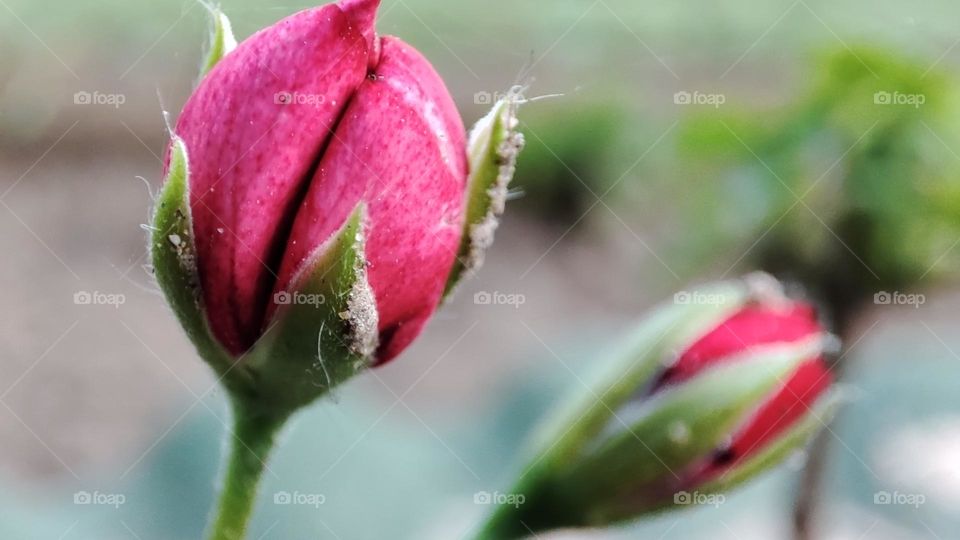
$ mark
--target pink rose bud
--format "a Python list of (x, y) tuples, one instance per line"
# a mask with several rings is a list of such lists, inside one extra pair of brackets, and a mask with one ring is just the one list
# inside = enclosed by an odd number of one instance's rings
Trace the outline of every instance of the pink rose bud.
[[(186, 208), (171, 197), (162, 198), (155, 225), (154, 263), (162, 286), (195, 342), (205, 333), (226, 359), (243, 357), (250, 370), (285, 361), (301, 370), (305, 364), (337, 381), (326, 362), (348, 355), (358, 364), (380, 364), (394, 358), (415, 339), (457, 277), (474, 269), (496, 226), (503, 199), (490, 195), (506, 189), (522, 139), (516, 131), (515, 111), (520, 97), (513, 92), (475, 127), (469, 143), (455, 104), (439, 75), (420, 53), (397, 37), (376, 35), (374, 23), (379, 0), (343, 0), (294, 14), (235, 45), (226, 18), (216, 12), (214, 35), (202, 80), (185, 105), (173, 129), (164, 191), (179, 192), (170, 179), (185, 181)], [(180, 299), (173, 280), (192, 286), (201, 322)], [(185, 276), (178, 276), (165, 257), (173, 250)], [(178, 229), (175, 246), (170, 238), (171, 227)], [(212, 343), (197, 343), (202, 352)]]
[(618, 353), (602, 364), (603, 372), (595, 380), (578, 385), (579, 403), (560, 414), (546, 430), (521, 484), (509, 491), (526, 497), (520, 508), (499, 507), (483, 531), (490, 538), (520, 538), (537, 531), (566, 527), (602, 526), (666, 508), (723, 502), (723, 492), (780, 462), (827, 422), (837, 397), (829, 389), (833, 380), (823, 357), (827, 337), (810, 304), (786, 298), (773, 278), (759, 273), (739, 282), (722, 283), (691, 292), (677, 293), (674, 303), (659, 309), (640, 324)]
[[(768, 346), (801, 342), (821, 335), (825, 332), (818, 322), (813, 307), (803, 302), (784, 301), (767, 304), (761, 302), (745, 305), (688, 347), (674, 363), (660, 374), (653, 387), (652, 394), (675, 385), (679, 385), (712, 368), (735, 361), (749, 351)], [(684, 482), (693, 486), (701, 484), (748, 459), (802, 418), (832, 382), (832, 376), (821, 355), (813, 352), (782, 379), (781, 385), (766, 395), (757, 405), (751, 416), (731, 434), (730, 441), (702, 463), (692, 468)]]

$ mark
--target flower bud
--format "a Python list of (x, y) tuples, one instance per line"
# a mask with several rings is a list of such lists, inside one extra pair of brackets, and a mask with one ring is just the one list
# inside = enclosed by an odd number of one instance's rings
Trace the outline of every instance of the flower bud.
[[(255, 383), (257, 394), (270, 388), (298, 406), (362, 368), (391, 360), (413, 341), (464, 268), (475, 268), (468, 255), (488, 246), (500, 207), (488, 212), (491, 185), (506, 189), (521, 141), (514, 119), (520, 96), (511, 92), (475, 129), (469, 143), (460, 117), (440, 76), (420, 53), (398, 38), (376, 35), (374, 24), (378, 0), (345, 0), (299, 12), (236, 44), (225, 15), (215, 10), (211, 43), (199, 85), (187, 101), (173, 129), (165, 180), (155, 215), (152, 248), (157, 279), (200, 352), (219, 371), (245, 388)], [(320, 377), (301, 392), (282, 389), (303, 384), (304, 371)], [(490, 232), (478, 246), (472, 239), (478, 225)]]
[(539, 442), (540, 453), (525, 474), (525, 483), (514, 490), (527, 496), (524, 508), (499, 510), (490, 528), (505, 538), (525, 535), (525, 528), (510, 532), (519, 521), (536, 531), (562, 527), (607, 525), (663, 508), (688, 504), (688, 493), (707, 494), (728, 489), (783, 459), (826, 422), (825, 415), (833, 400), (828, 391), (832, 379), (823, 359), (825, 336), (810, 305), (785, 298), (774, 280), (766, 275), (755, 275), (742, 282), (721, 284), (677, 297), (678, 301), (660, 310), (643, 322), (622, 352), (614, 356), (602, 377), (584, 389), (577, 406), (561, 414)]
[[(745, 306), (688, 347), (674, 363), (659, 375), (651, 392), (651, 397), (661, 391), (689, 380), (709, 369), (734, 360), (753, 348), (784, 343), (799, 343), (812, 338), (817, 340), (823, 332), (816, 320), (813, 308), (808, 304), (787, 302), (782, 304), (765, 305), (761, 303)], [(787, 378), (781, 388), (769, 395), (745, 424), (740, 426), (727, 447), (723, 449), (698, 476), (706, 477), (743, 459), (788, 427), (799, 418), (830, 384), (831, 375), (821, 356), (813, 356), (803, 361)]]

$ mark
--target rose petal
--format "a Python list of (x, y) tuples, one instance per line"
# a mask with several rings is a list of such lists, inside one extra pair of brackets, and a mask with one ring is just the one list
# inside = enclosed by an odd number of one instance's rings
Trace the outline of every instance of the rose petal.
[(373, 289), (379, 313), (380, 348), (376, 357), (381, 364), (396, 355), (414, 339), (438, 304), (458, 246), (462, 224), (466, 172), (465, 135), (462, 122), (445, 85), (427, 61), (411, 47), (394, 37), (381, 38), (381, 57), (374, 76), (368, 77), (354, 96), (325, 153), (298, 214), (281, 267), (277, 290), (283, 290), (311, 250), (337, 230), (361, 198), (368, 203), (367, 239), (368, 278)]
[(366, 75), (367, 43), (361, 31), (335, 4), (296, 13), (244, 41), (212, 69), (185, 105), (174, 130), (187, 146), (190, 162), (191, 209), (193, 214), (200, 282), (209, 324), (222, 345), (236, 355), (248, 349), (259, 335), (269, 294), (273, 287), (276, 268), (296, 204), (311, 171), (348, 99)]

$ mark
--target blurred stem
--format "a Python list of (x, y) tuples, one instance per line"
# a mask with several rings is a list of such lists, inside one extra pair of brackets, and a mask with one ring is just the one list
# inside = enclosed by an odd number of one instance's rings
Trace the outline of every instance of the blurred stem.
[[(815, 436), (809, 447), (807, 463), (802, 472), (795, 501), (793, 517), (794, 533), (793, 540), (814, 540), (814, 527), (816, 523), (817, 504), (824, 487), (825, 475), (831, 443), (831, 425), (828, 425)], [(846, 346), (849, 342), (853, 321), (864, 302), (851, 299), (836, 301), (839, 295), (831, 295), (835, 302), (825, 301), (833, 326), (834, 333), (842, 339), (843, 347), (831, 368), (835, 383), (844, 379), (849, 360), (846, 356)], [(835, 423), (840, 413), (830, 423)]]
[(508, 505), (499, 505), (487, 520), (480, 531), (474, 538), (474, 540), (513, 540), (523, 538), (534, 533), (529, 528), (525, 526), (515, 507)]
[(218, 505), (208, 540), (243, 540), (256, 498), (260, 479), (266, 467), (266, 461), (273, 446), (276, 433), (285, 422), (287, 415), (280, 415), (262, 412), (245, 399), (233, 399), (234, 427), (230, 437), (226, 466), (223, 472), (222, 488)]
[(528, 475), (523, 476), (511, 490), (511, 494), (524, 496), (522, 502), (515, 504), (499, 504), (486, 520), (474, 540), (514, 540), (530, 537), (537, 537), (538, 532), (580, 524), (569, 519), (576, 514), (575, 510), (564, 504), (562, 500), (552, 495), (549, 490), (543, 487), (543, 481), (539, 474), (540, 470), (530, 470)]

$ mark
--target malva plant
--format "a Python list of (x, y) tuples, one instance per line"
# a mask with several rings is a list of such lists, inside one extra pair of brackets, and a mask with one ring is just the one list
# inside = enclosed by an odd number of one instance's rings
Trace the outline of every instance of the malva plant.
[(523, 140), (517, 129), (518, 89), (509, 93), (467, 134), (444, 82), (424, 57), (397, 37), (377, 35), (374, 26), (378, 0), (344, 0), (294, 14), (237, 44), (225, 15), (215, 9), (213, 38), (198, 85), (178, 116), (167, 152), (166, 175), (153, 218), (151, 245), (152, 263), (157, 280), (200, 355), (213, 368), (232, 399), (236, 425), (212, 539), (242, 539), (252, 509), (256, 488), (275, 434), (291, 414), (364, 369), (388, 362), (409, 345), (457, 281), (477, 269), (492, 240)]
[[(449, 92), (426, 59), (398, 38), (377, 35), (374, 26), (378, 0), (345, 0), (295, 14), (237, 44), (225, 14), (213, 9), (213, 36), (198, 85), (172, 127), (164, 181), (153, 218), (150, 246), (155, 276), (184, 329), (231, 397), (235, 423), (218, 506), (210, 530), (210, 540), (244, 539), (260, 478), (277, 432), (291, 415), (356, 374), (394, 359), (415, 339), (438, 306), (459, 281), (478, 269), (493, 237), (524, 138), (516, 129), (520, 90), (510, 91), (467, 135)], [(524, 503), (500, 506), (480, 529), (479, 538), (507, 539), (556, 528), (612, 524), (679, 504), (676, 494), (694, 490), (706, 493), (728, 489), (775, 463), (807, 440), (834, 401), (827, 391), (831, 381), (823, 362), (825, 334), (808, 305), (785, 298), (771, 277), (755, 277), (698, 291), (694, 302), (676, 302), (641, 323), (625, 350), (611, 358), (608, 371), (563, 411), (534, 448), (533, 458), (513, 490)]]

